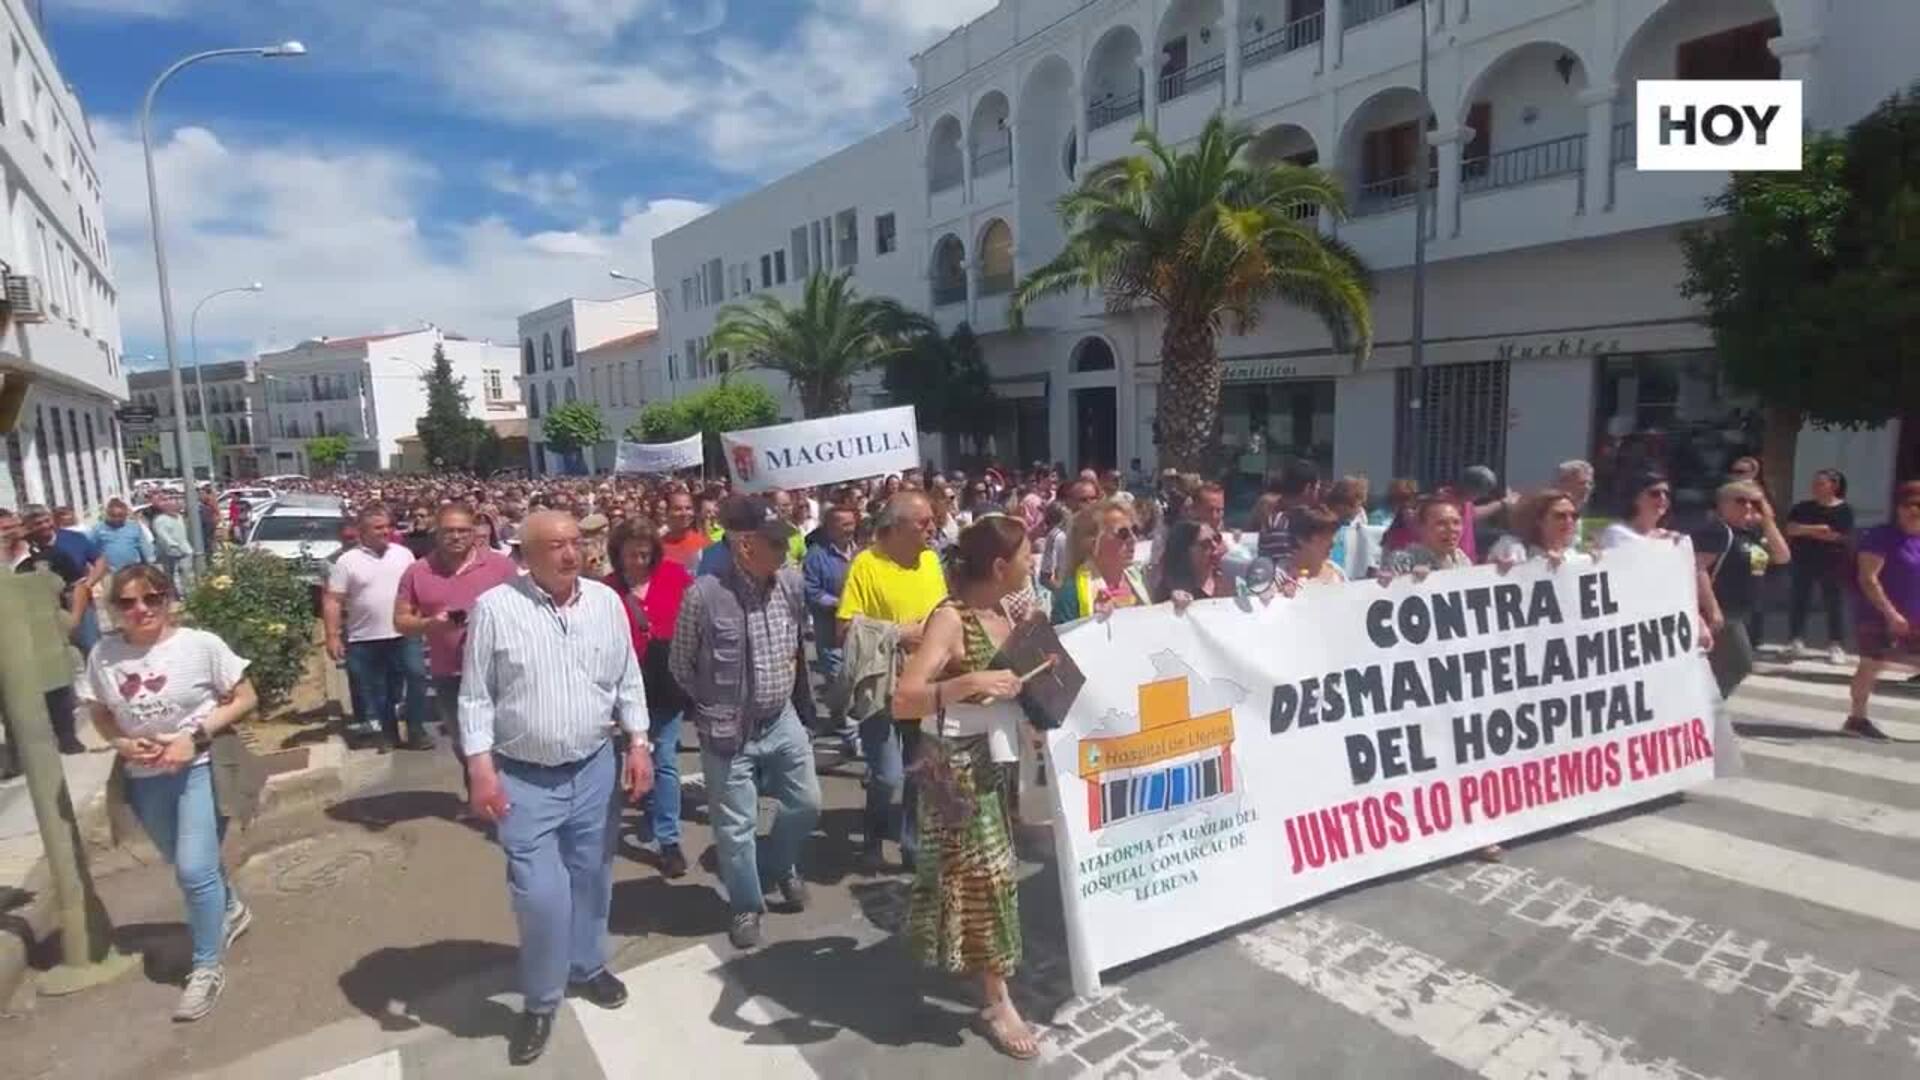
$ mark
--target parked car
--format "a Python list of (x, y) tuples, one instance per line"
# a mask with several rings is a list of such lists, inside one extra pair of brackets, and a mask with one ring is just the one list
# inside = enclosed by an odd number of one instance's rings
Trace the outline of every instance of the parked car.
[(340, 532), (346, 521), (346, 507), (338, 496), (288, 492), (254, 515), (246, 540), (246, 547), (296, 562), (295, 573), (312, 584), (324, 584), (331, 560), (340, 552)]

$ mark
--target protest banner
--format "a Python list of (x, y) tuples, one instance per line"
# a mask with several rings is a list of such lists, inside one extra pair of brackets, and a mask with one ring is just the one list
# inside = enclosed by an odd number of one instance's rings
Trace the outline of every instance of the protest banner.
[(919, 466), (917, 432), (914, 408), (906, 406), (726, 433), (721, 437), (735, 490), (752, 493), (829, 484), (898, 472)]
[(621, 440), (617, 443), (615, 472), (619, 474), (659, 474), (700, 467), (704, 460), (701, 435), (696, 433), (676, 442), (653, 444), (645, 444)]
[(1095, 990), (1101, 971), (1352, 885), (1705, 783), (1714, 774), (1716, 693), (1697, 639), (1693, 560), (1687, 546), (1639, 544), (1554, 570), (1537, 560), (1502, 574), (1484, 567), (1395, 580), (1305, 587), (1294, 597), (1205, 601), (1178, 616), (1167, 606), (1119, 610), (1103, 623), (1081, 623), (1061, 639), (1087, 677), (1062, 726), (1047, 735), (1054, 794), (1054, 832), (1076, 989)]

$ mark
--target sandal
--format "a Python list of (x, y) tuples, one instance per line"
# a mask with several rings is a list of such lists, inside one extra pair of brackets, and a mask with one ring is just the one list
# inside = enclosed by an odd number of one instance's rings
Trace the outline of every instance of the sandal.
[(981, 1010), (976, 1016), (975, 1030), (989, 1040), (999, 1052), (1015, 1060), (1022, 1061), (1033, 1060), (1039, 1056), (1040, 1050), (1037, 1037), (1030, 1026), (1022, 1020), (1019, 1025), (1024, 1032), (1027, 1045), (1023, 1048), (1017, 1045), (1018, 1040), (1010, 1030), (1000, 1005)]

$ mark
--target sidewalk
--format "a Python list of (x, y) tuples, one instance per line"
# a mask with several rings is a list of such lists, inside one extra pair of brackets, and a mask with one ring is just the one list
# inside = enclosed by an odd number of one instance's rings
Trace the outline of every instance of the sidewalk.
[[(24, 776), (0, 783), (0, 1010), (20, 988), (35, 944), (54, 928), (56, 900), (43, 865), (42, 839)], [(96, 752), (62, 757), (69, 795), (84, 834), (91, 809), (102, 802), (114, 759), (111, 753)], [(88, 731), (82, 741), (92, 738)]]

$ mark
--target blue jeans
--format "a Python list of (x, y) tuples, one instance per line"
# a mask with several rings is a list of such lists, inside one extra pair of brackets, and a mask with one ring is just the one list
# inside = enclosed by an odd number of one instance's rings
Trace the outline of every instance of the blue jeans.
[(346, 660), (357, 719), (362, 725), (376, 723), (391, 740), (399, 741), (399, 721), (403, 710), (409, 737), (419, 740), (430, 739), (427, 729), (430, 708), (427, 696), (428, 682), (423, 645), (421, 639), (401, 637), (376, 641), (351, 642), (347, 646)]
[(127, 801), (156, 849), (172, 865), (184, 899), (192, 947), (192, 965), (195, 970), (218, 965), (222, 959), (228, 890), (221, 861), (221, 844), (226, 820), (218, 817), (209, 764), (201, 763), (171, 774), (126, 778)]
[(612, 861), (617, 839), (618, 790), (615, 755), (610, 740), (588, 757), (562, 766), (540, 766), (494, 755), (509, 808), (496, 831), (507, 860), (507, 876), (520, 936), (519, 975), (526, 1011), (551, 1014), (561, 1003), (567, 984), (591, 978), (605, 969), (608, 917), (611, 901)]
[(775, 720), (763, 726), (732, 755), (719, 755), (702, 746), (701, 761), (708, 797), (710, 818), (718, 851), (719, 873), (734, 913), (764, 911), (764, 887), (756, 841), (759, 798), (764, 795), (779, 803), (766, 846), (767, 881), (779, 882), (794, 872), (802, 843), (810, 835), (820, 810), (820, 791), (814, 767), (810, 738), (790, 704)]
[[(917, 781), (905, 774), (920, 736), (918, 727), (896, 724), (889, 714), (881, 713), (868, 718), (859, 724), (862, 753), (867, 766), (866, 803), (863, 818), (863, 839), (869, 848), (875, 847), (885, 838), (897, 836), (901, 847), (902, 861), (910, 867), (917, 859)], [(905, 812), (896, 812), (895, 801), (900, 802)]]
[(681, 815), (682, 803), (678, 753), (682, 714), (676, 713), (665, 719), (652, 719), (649, 735), (652, 744), (653, 786), (649, 795), (648, 818), (653, 839), (662, 846), (678, 846), (681, 841)]

